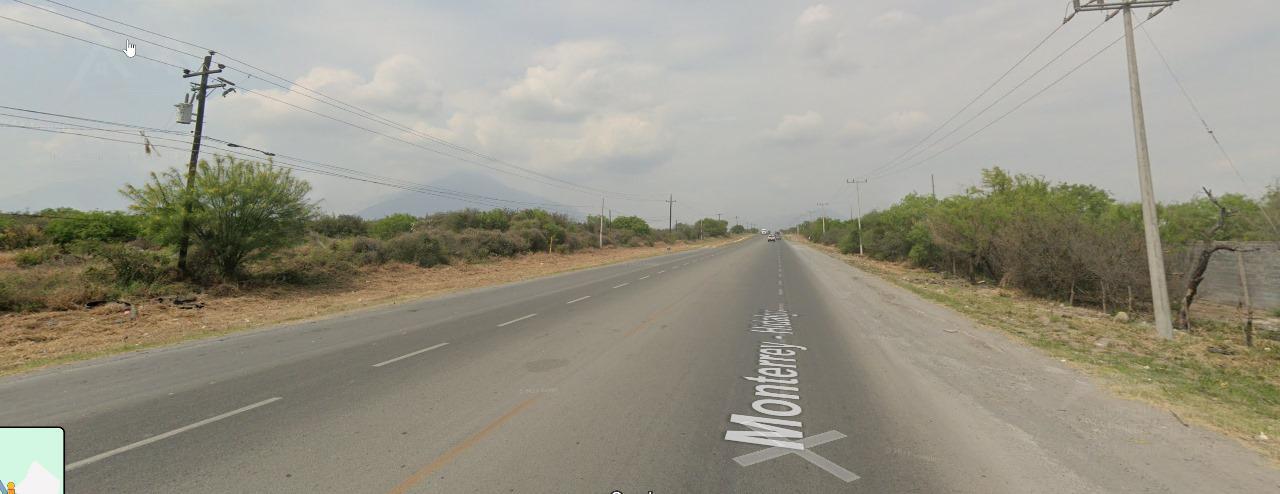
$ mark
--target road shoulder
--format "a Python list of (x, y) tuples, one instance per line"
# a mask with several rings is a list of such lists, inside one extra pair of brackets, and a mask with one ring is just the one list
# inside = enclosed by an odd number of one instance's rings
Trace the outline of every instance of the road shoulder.
[(885, 371), (940, 396), (931, 398), (945, 405), (946, 420), (964, 426), (972, 436), (983, 438), (975, 443), (1018, 447), (1020, 461), (1050, 462), (1061, 467), (1048, 469), (1070, 477), (1041, 479), (1074, 490), (1186, 492), (1267, 492), (1280, 488), (1280, 474), (1265, 458), (1212, 430), (1186, 425), (1171, 414), (1144, 403), (1118, 398), (1093, 378), (1059, 359), (1051, 358), (1000, 331), (980, 325), (955, 311), (928, 301), (911, 292), (800, 242), (787, 242), (815, 278), (848, 319), (869, 319), (872, 323), (845, 328), (852, 352), (888, 362)]

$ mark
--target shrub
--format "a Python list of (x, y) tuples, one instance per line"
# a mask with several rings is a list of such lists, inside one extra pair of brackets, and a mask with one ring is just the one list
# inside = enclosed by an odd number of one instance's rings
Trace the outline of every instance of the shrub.
[(315, 219), (310, 223), (309, 228), (312, 231), (331, 238), (352, 237), (365, 235), (369, 229), (367, 223), (363, 218), (353, 215), (324, 215)]
[(357, 237), (351, 241), (349, 248), (355, 258), (355, 262), (362, 265), (379, 264), (387, 260), (384, 250), (383, 242), (376, 238), (362, 237)]
[(195, 245), (202, 254), (199, 258), (213, 263), (213, 267), (225, 278), (236, 278), (243, 263), (248, 260), (265, 257), (274, 251), (295, 243), (303, 237), (307, 221), (314, 215), (315, 205), (306, 199), (311, 187), (306, 181), (293, 177), (287, 169), (277, 169), (269, 164), (215, 156), (215, 165), (201, 162), (195, 179), (193, 193), (187, 193), (184, 175), (173, 167), (162, 175), (151, 174), (151, 181), (138, 188), (128, 184), (122, 192), (134, 201), (131, 209), (145, 216), (148, 230), (165, 244), (176, 245), (181, 237), (182, 212), (189, 196), (193, 210), (190, 216), (191, 231)]
[(423, 267), (430, 267), (447, 262), (444, 255), (439, 242), (431, 238), (424, 232), (412, 232), (397, 236), (385, 242), (383, 246), (387, 260), (414, 264)]
[(640, 236), (646, 236), (650, 234), (651, 230), (646, 221), (641, 218), (633, 216), (619, 216), (610, 222), (611, 227), (615, 229), (625, 230)]
[(11, 221), (3, 221), (0, 225), (0, 250), (11, 250), (32, 247), (40, 244), (45, 241), (45, 237), (36, 225)]
[(63, 245), (79, 241), (118, 242), (126, 242), (137, 238), (141, 232), (141, 222), (139, 217), (118, 212), (91, 211), (93, 212), (60, 212), (59, 217), (52, 220), (44, 227), (44, 235), (54, 242)]
[(401, 213), (388, 216), (372, 222), (369, 228), (369, 232), (376, 237), (386, 240), (411, 231), (417, 222), (417, 218), (408, 214)]
[(110, 269), (114, 283), (120, 286), (128, 286), (136, 284), (152, 284), (169, 279), (169, 268), (172, 264), (171, 257), (163, 252), (146, 251), (125, 245), (115, 244), (108, 244), (101, 247), (98, 251), (100, 257), (106, 262)]
[(61, 247), (54, 245), (45, 245), (43, 246), (23, 250), (16, 253), (14, 257), (15, 263), (21, 267), (30, 267), (48, 264), (72, 264), (78, 262), (79, 258), (72, 255), (64, 251)]
[(260, 281), (293, 285), (317, 285), (337, 282), (349, 278), (355, 271), (355, 266), (348, 252), (335, 248), (317, 240), (274, 255), (266, 262), (254, 264), (261, 267), (252, 277)]

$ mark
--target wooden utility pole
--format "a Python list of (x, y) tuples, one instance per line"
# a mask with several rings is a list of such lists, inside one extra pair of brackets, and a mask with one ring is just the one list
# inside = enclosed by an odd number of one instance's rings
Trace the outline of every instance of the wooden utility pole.
[(1243, 253), (1240, 251), (1236, 251), (1237, 268), (1242, 291), (1245, 314), (1244, 333), (1246, 346), (1253, 347), (1253, 313), (1247, 278), (1243, 260)]

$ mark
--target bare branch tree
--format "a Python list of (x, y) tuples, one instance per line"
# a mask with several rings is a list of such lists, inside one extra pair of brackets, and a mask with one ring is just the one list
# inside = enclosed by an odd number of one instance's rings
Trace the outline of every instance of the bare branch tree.
[(1183, 298), (1178, 315), (1178, 325), (1181, 329), (1190, 330), (1189, 310), (1198, 292), (1198, 287), (1203, 280), (1209, 263), (1214, 253), (1220, 251), (1230, 251), (1234, 252), (1239, 250), (1233, 245), (1215, 242), (1214, 237), (1225, 227), (1227, 219), (1235, 212), (1228, 209), (1217, 200), (1209, 189), (1202, 187), (1208, 198), (1218, 209), (1218, 219), (1203, 235), (1203, 246), (1187, 274)]

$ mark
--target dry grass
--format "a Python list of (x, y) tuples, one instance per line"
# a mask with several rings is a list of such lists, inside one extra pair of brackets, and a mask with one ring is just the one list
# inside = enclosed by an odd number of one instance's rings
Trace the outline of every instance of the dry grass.
[[(274, 287), (240, 291), (233, 287), (216, 287), (198, 300), (206, 306), (199, 309), (183, 309), (170, 304), (151, 302), (139, 303), (135, 320), (124, 305), (110, 304), (89, 310), (72, 310), (0, 314), (0, 376), (55, 364), (162, 345), (290, 321), (300, 320), (473, 288), (508, 283), (669, 253), (723, 244), (729, 239), (694, 243), (683, 243), (669, 248), (664, 246), (593, 250), (566, 255), (541, 253), (477, 263), (422, 268), (403, 264), (390, 264), (365, 268), (349, 282), (321, 287)], [(11, 255), (0, 255), (0, 269), (12, 266)]]
[[(1091, 308), (1073, 307), (987, 285), (972, 285), (962, 280), (897, 264), (841, 254), (831, 247), (809, 244), (863, 270), (879, 276), (925, 298), (945, 305), (980, 323), (1006, 332), (1092, 375), (1102, 378), (1116, 394), (1150, 403), (1175, 413), (1181, 420), (1218, 430), (1265, 454), (1280, 465), (1280, 341), (1258, 336), (1252, 348), (1244, 346), (1239, 314), (1232, 308), (1197, 305), (1196, 316), (1223, 318), (1197, 320), (1194, 333), (1178, 332), (1173, 341), (1156, 339), (1151, 322), (1137, 318), (1126, 323), (1109, 314)], [(1275, 338), (1280, 320), (1259, 313), (1258, 333)]]

